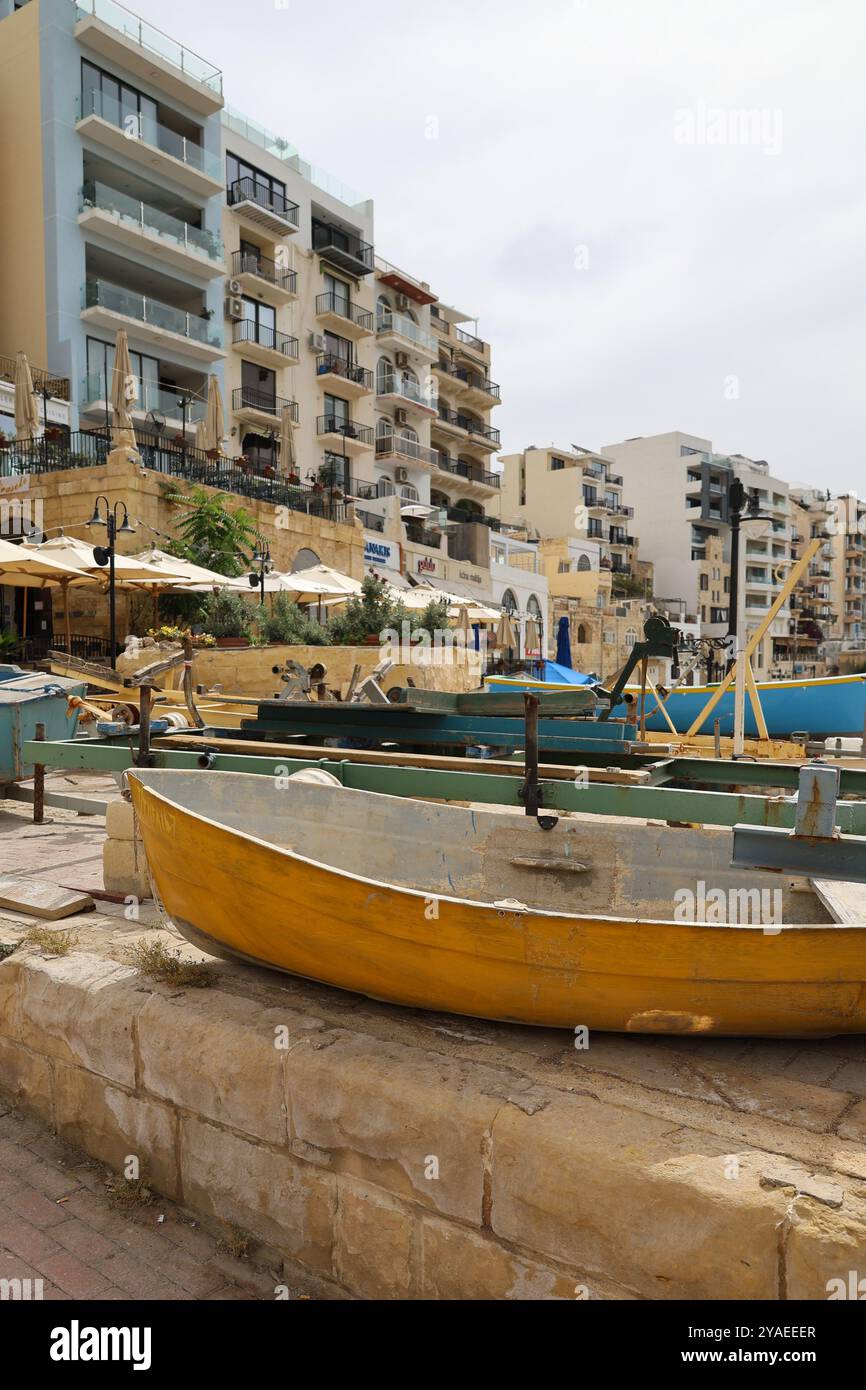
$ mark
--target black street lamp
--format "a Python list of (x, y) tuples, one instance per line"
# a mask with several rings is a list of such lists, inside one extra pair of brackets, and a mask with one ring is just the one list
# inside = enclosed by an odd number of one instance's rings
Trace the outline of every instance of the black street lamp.
[[(94, 547), (94, 560), (98, 566), (108, 566), (109, 574), (109, 591), (110, 665), (113, 670), (116, 664), (116, 581), (115, 570), (116, 538), (118, 534), (135, 534), (135, 529), (130, 523), (126, 504), (122, 501), (115, 502), (113, 508), (106, 496), (98, 496), (95, 501), (93, 515), (86, 525), (90, 527), (97, 526), (106, 526), (108, 544), (104, 547)], [(117, 522), (119, 508), (122, 512), (122, 520), (119, 528)], [(104, 503), (104, 517), (100, 510), (100, 503)]]
[(182, 466), (185, 470), (187, 445), (186, 439), (187, 413), (193, 403), (194, 397), (190, 394), (184, 393), (177, 399), (177, 406), (181, 410), (182, 420), (182, 439), (181, 444)]
[(260, 588), (260, 604), (264, 607), (265, 599), (265, 577), (273, 570), (273, 566), (268, 543), (260, 538), (251, 563), (259, 568), (248, 576), (250, 588)]

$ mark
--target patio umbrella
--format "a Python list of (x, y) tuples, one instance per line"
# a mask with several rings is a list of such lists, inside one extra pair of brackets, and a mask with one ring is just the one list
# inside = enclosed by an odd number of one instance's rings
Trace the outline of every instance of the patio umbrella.
[(455, 625), (455, 631), (463, 634), (465, 646), (469, 646), (473, 635), (468, 606), (464, 604), (460, 606), (458, 619)]
[[(185, 559), (180, 559), (154, 547), (150, 547), (133, 558), (138, 565), (151, 571), (167, 592), (174, 588), (181, 592), (197, 592), (203, 589), (228, 588), (246, 591), (249, 587), (246, 577), (229, 577)], [(145, 577), (145, 582), (151, 582)]]
[(205, 452), (212, 451), (221, 451), (222, 441), (225, 434), (225, 415), (222, 396), (219, 382), (216, 376), (210, 375), (208, 382), (208, 390), (204, 423), (203, 442), (201, 446)]
[[(14, 545), (0, 538), (0, 585), (9, 585), (13, 587), (38, 588), (59, 584), (65, 595), (71, 582), (82, 583), (95, 582), (94, 578), (81, 570), (56, 558), (46, 556), (39, 553), (41, 548), (21, 545)], [(65, 604), (67, 649), (71, 648), (68, 600)], [(24, 605), (24, 630), (21, 637), (26, 637), (26, 619), (27, 609)]]
[(557, 634), (556, 663), (568, 669), (573, 669), (571, 653), (570, 628), (568, 618), (564, 616), (559, 619)]
[(533, 617), (529, 616), (526, 621), (524, 645), (526, 654), (538, 654), (540, 657), (540, 637), (537, 622)]
[(31, 372), (26, 354), (19, 350), (16, 355), (14, 390), (14, 414), (17, 440), (30, 441), (37, 437), (39, 430), (39, 418), (37, 404), (33, 389)]
[(281, 414), (280, 455), (280, 467), (283, 474), (287, 476), (292, 473), (296, 472), (296, 459), (294, 433), (291, 408), (289, 405), (284, 405)]
[(111, 392), (112, 418), (112, 444), (114, 448), (136, 448), (136, 443), (133, 424), (128, 408), (138, 401), (138, 381), (132, 370), (126, 331), (120, 328), (116, 335), (115, 358), (112, 375)]
[(518, 651), (519, 643), (509, 612), (503, 610), (495, 635), (495, 646), (500, 649), (510, 651)]
[(194, 441), (194, 448), (199, 451), (204, 451), (206, 446), (205, 441), (206, 436), (204, 419), (201, 419), (196, 426)]
[(283, 582), (282, 587), (284, 592), (292, 592), (302, 595), (310, 595), (310, 599), (298, 598), (297, 602), (314, 601), (320, 597), (352, 597), (360, 595), (362, 591), (362, 583), (327, 566), (321, 564), (303, 570), (279, 576)]

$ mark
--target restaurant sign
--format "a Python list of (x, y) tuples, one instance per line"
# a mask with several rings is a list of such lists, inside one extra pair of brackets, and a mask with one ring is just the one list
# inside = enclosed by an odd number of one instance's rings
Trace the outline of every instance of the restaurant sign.
[(392, 569), (400, 572), (400, 548), (398, 544), (390, 543), (365, 534), (364, 566), (372, 566)]

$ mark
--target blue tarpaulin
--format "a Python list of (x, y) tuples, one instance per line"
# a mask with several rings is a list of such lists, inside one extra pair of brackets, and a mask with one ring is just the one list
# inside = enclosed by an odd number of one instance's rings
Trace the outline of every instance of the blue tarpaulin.
[(547, 661), (543, 663), (544, 669), (542, 679), (546, 682), (575, 685), (593, 685), (597, 683), (596, 676), (582, 674), (555, 662)]

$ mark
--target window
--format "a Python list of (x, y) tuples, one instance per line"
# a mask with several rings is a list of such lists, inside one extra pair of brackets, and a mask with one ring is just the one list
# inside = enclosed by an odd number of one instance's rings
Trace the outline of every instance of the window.
[(276, 411), (276, 372), (246, 361), (242, 361), (242, 387), (244, 404), (261, 408)]
[(227, 189), (239, 200), (244, 197), (263, 204), (276, 207), (277, 211), (286, 210), (286, 184), (230, 153), (226, 154), (226, 173)]
[(565, 461), (560, 458), (552, 458), (550, 465), (551, 471), (560, 471), (565, 469)]
[(624, 641), (626, 648), (631, 649), (635, 644), (637, 640), (637, 630), (630, 628), (626, 630)]
[(243, 297), (244, 317), (246, 321), (254, 326), (253, 340), (264, 346), (269, 347), (276, 347), (276, 309), (272, 306), (247, 297)]
[[(109, 399), (111, 390), (115, 356), (115, 346), (97, 339), (88, 337), (86, 343), (88, 391), (92, 399)], [(160, 364), (157, 358), (130, 350), (131, 369), (138, 382), (138, 399), (135, 408), (146, 411), (159, 409), (160, 394)]]
[(518, 612), (518, 605), (515, 597), (512, 591), (509, 589), (504, 592), (501, 603), (502, 608), (512, 617)]
[[(86, 60), (82, 60), (81, 74), (82, 84), (81, 116), (96, 115), (115, 125), (130, 131), (145, 142), (154, 145), (158, 144), (158, 107), (157, 102)], [(193, 143), (200, 143), (200, 137), (192, 135)]]
[(709, 580), (708, 576), (706, 572), (702, 572), (700, 575), (700, 589), (704, 591), (708, 589), (709, 585)]
[(558, 573), (569, 573), (571, 569), (570, 562), (567, 560), (559, 560), (558, 565)]
[(591, 562), (589, 558), (586, 554), (581, 554), (578, 560), (577, 567), (578, 572), (585, 572), (591, 570)]
[(334, 312), (344, 317), (350, 317), (351, 303), (350, 286), (345, 282), (330, 273), (326, 272), (324, 276), (325, 291), (330, 297), (330, 303)]
[(613, 646), (616, 642), (616, 635), (614, 631), (610, 630), (604, 630), (603, 635), (603, 641), (605, 645)]
[(586, 644), (588, 640), (587, 629), (585, 625), (579, 623), (577, 630), (577, 637), (576, 639), (578, 644)]
[(349, 404), (346, 400), (326, 393), (324, 397), (324, 413), (330, 423), (337, 429), (342, 429), (350, 424)]

